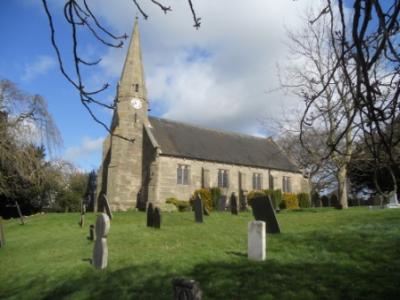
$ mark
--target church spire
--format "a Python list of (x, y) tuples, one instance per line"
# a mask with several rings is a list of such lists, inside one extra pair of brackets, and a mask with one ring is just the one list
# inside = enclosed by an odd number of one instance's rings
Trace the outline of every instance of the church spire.
[(141, 99), (146, 100), (147, 96), (142, 60), (140, 41), (139, 27), (138, 22), (138, 18), (136, 17), (134, 25), (133, 31), (129, 45), (128, 51), (123, 68), (121, 76), (119, 83), (119, 87), (120, 93), (119, 97), (136, 97)]

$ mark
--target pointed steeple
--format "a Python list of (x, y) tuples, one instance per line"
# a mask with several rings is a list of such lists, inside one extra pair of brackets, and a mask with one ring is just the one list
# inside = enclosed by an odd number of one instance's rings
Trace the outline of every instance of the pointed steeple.
[(119, 97), (135, 97), (140, 98), (146, 100), (147, 96), (147, 92), (145, 83), (145, 79), (142, 60), (140, 40), (139, 27), (138, 22), (138, 18), (136, 17), (132, 34), (127, 54), (119, 83)]

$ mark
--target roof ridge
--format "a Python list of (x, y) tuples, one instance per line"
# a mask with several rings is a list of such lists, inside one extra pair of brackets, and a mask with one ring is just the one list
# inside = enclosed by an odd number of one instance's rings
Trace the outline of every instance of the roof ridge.
[(156, 119), (177, 124), (181, 124), (187, 126), (204, 130), (212, 131), (218, 133), (230, 135), (235, 135), (240, 137), (244, 137), (257, 139), (260, 140), (264, 140), (268, 142), (274, 142), (271, 137), (259, 137), (247, 134), (230, 131), (225, 131), (207, 127), (204, 127), (200, 125), (179, 121), (168, 119), (153, 116), (149, 116), (149, 119)]

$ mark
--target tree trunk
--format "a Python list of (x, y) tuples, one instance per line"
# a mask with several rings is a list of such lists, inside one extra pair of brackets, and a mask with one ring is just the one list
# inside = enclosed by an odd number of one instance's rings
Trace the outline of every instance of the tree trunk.
[(338, 198), (340, 205), (341, 203), (342, 208), (348, 208), (347, 181), (347, 165), (345, 164), (339, 168), (338, 175)]

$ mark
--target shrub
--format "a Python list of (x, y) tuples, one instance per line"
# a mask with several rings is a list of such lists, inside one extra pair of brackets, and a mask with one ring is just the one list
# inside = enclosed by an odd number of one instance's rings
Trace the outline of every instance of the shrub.
[(330, 202), (328, 197), (325, 195), (324, 194), (321, 198), (321, 200), (323, 207), (327, 207), (329, 206), (329, 202)]
[(201, 195), (200, 196), (202, 200), (203, 206), (208, 212), (212, 211), (213, 207), (213, 200), (211, 196), (211, 192), (210, 189), (202, 188), (203, 189), (199, 189), (194, 192), (190, 200), (190, 203), (193, 208), (194, 202), (194, 201), (197, 195)]
[(330, 197), (330, 205), (333, 207), (337, 207), (339, 204), (338, 198), (336, 194), (332, 194)]
[(172, 204), (175, 205), (180, 212), (186, 211), (190, 210), (190, 205), (189, 201), (179, 200), (173, 197), (171, 197), (166, 200), (167, 205), (168, 204)]
[(218, 206), (218, 202), (220, 198), (222, 195), (221, 189), (218, 187), (213, 187), (210, 189), (212, 202), (214, 208), (217, 208)]
[(282, 200), (283, 200), (282, 193), (281, 189), (277, 189), (273, 191), (273, 201), (274, 207), (275, 209), (281, 206)]
[(257, 197), (258, 196), (264, 196), (266, 195), (264, 191), (258, 190), (253, 190), (248, 193), (247, 198), (248, 205), (252, 206), (252, 202), (253, 198)]
[(290, 209), (298, 209), (299, 207), (299, 205), (298, 200), (296, 194), (290, 193), (283, 193), (283, 199), (282, 203), (283, 208)]
[(311, 198), (312, 196), (312, 203), (314, 207), (321, 207), (321, 201), (320, 196), (318, 192), (313, 192)]
[(309, 194), (307, 193), (298, 193), (297, 196), (298, 201), (300, 208), (309, 208), (311, 206)]

